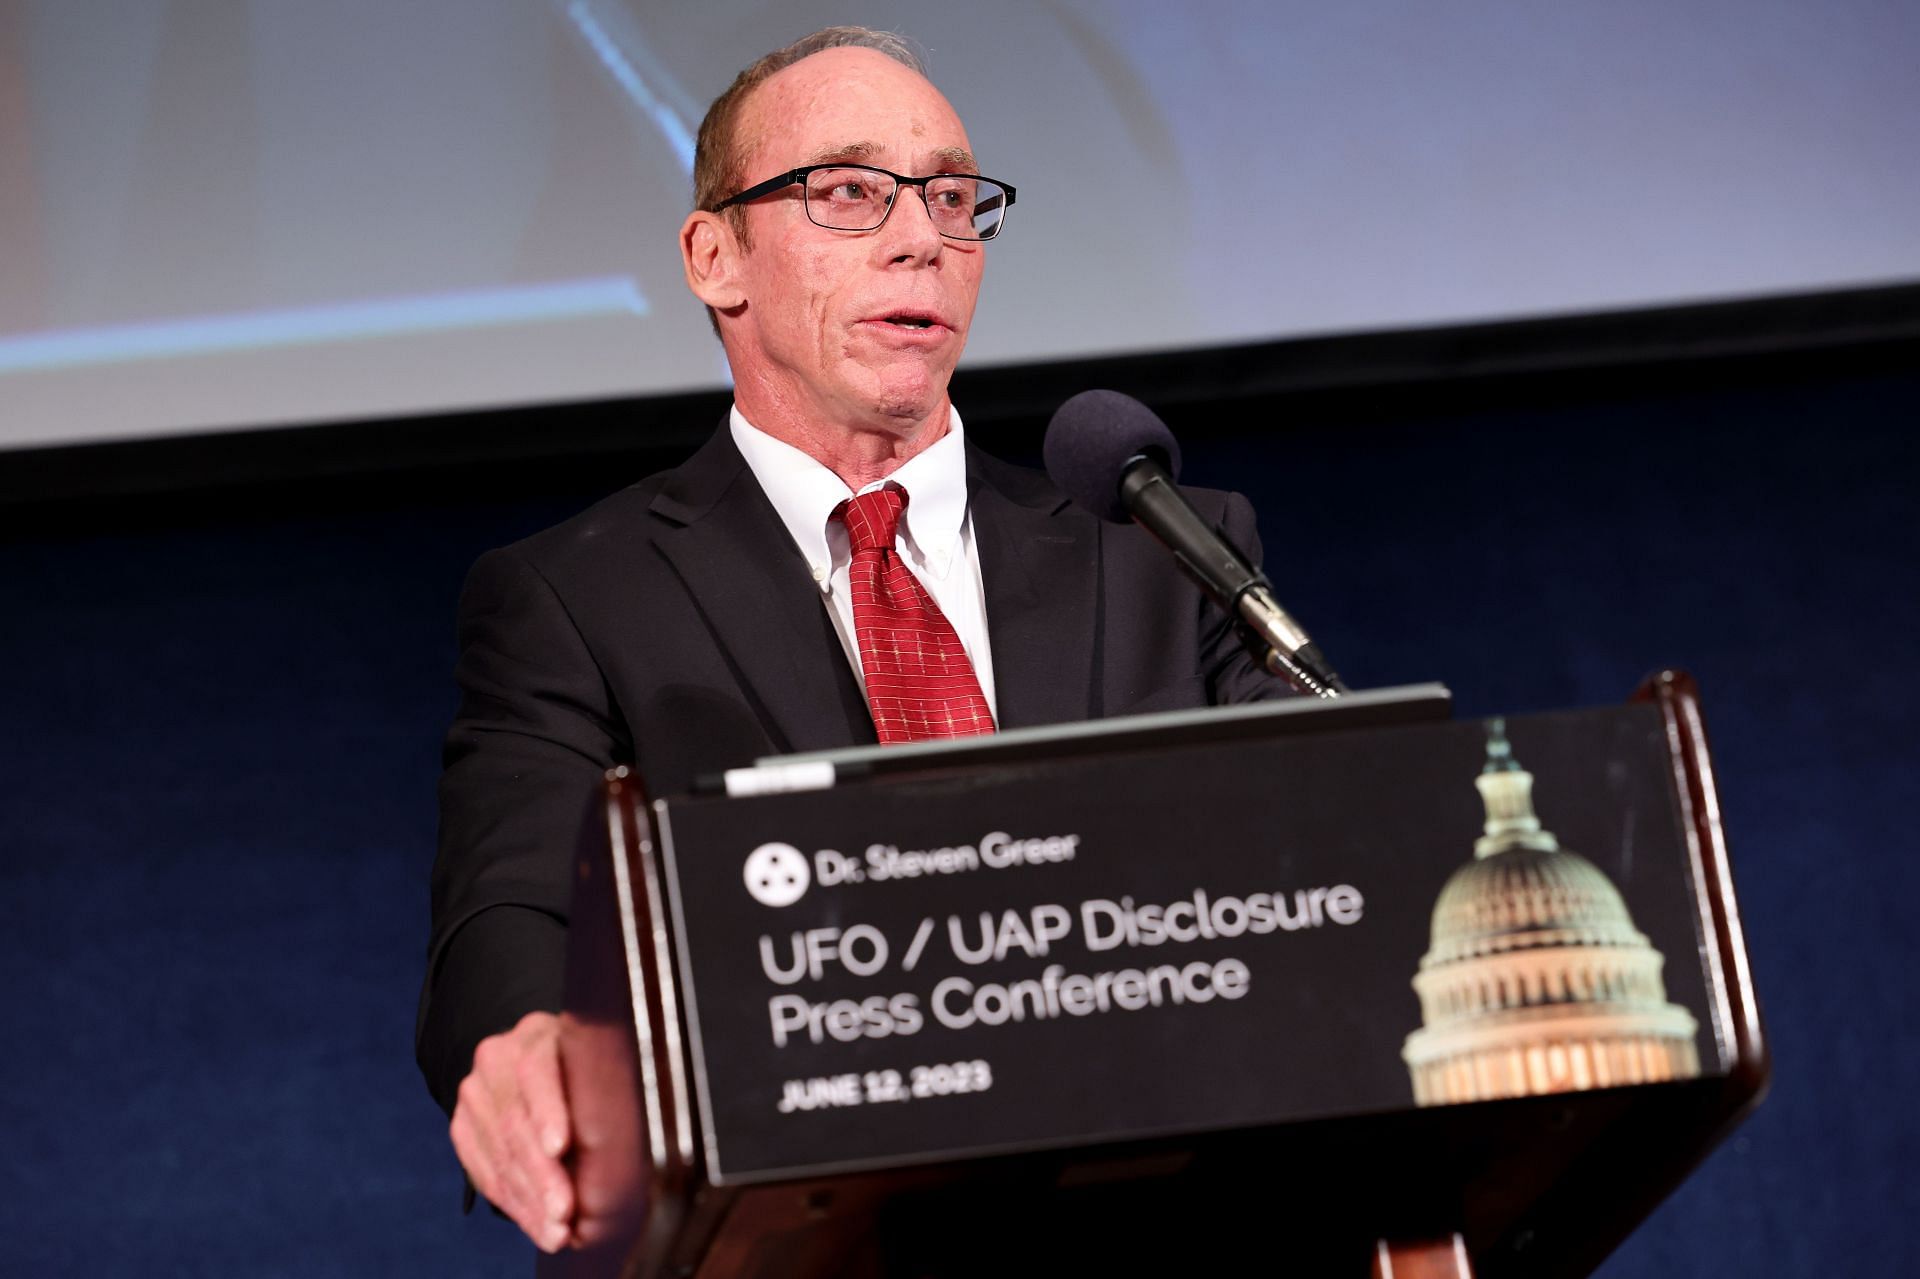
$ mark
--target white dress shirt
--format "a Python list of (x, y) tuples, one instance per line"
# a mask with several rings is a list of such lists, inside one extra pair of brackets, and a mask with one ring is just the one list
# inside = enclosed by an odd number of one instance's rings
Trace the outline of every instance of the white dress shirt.
[[(905, 490), (908, 500), (896, 536), (896, 550), (954, 628), (974, 670), (989, 708), (998, 716), (988, 636), (983, 584), (969, 509), (963, 427), (958, 411), (952, 409), (947, 434), (885, 478), (862, 489), (862, 493), (892, 486)], [(864, 692), (864, 674), (855, 630), (850, 585), (851, 540), (843, 523), (829, 519), (835, 509), (854, 495), (837, 475), (806, 453), (757, 429), (735, 406), (730, 413), (732, 439), (805, 558), (824, 596), (847, 658)]]

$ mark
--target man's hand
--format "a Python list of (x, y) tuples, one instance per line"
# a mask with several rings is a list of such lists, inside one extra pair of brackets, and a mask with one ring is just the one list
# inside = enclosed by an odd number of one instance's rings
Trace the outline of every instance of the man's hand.
[(472, 1069), (459, 1087), (449, 1133), (457, 1154), (476, 1190), (515, 1222), (543, 1251), (556, 1252), (571, 1240), (575, 1200), (573, 1184), (561, 1160), (571, 1141), (569, 1114), (564, 1093), (558, 1049), (559, 1019), (553, 1013), (528, 1013), (512, 1030), (486, 1038), (476, 1048)]

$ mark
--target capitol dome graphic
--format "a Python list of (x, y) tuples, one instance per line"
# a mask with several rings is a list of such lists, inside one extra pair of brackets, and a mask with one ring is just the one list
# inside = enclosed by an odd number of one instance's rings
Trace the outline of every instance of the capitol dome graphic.
[(1599, 868), (1561, 845), (1534, 815), (1532, 776), (1514, 759), (1502, 719), (1489, 721), (1486, 764), (1475, 780), (1487, 815), (1472, 861), (1451, 875), (1433, 908), (1430, 946), (1412, 983), (1420, 999), (1424, 1025), (1407, 1037), (1402, 1055), (1411, 1073), (1416, 1105), (1437, 1105), (1691, 1078), (1699, 1074), (1693, 1015), (1666, 998), (1662, 955), (1634, 925), (1620, 892)]

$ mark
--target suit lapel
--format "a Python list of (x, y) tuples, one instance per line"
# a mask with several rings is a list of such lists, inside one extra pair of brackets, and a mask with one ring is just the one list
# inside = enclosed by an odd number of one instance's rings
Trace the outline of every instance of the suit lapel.
[(983, 580), (1000, 728), (1012, 728), (1085, 719), (1097, 712), (1092, 681), (1095, 648), (1099, 529), (1096, 521), (1073, 508), (1042, 476), (1007, 465), (969, 449), (970, 509)]
[(808, 566), (723, 427), (694, 457), (676, 471), (652, 503), (652, 515), (666, 523), (654, 539), (706, 619), (717, 642), (780, 751), (808, 750), (875, 740), (871, 722)]

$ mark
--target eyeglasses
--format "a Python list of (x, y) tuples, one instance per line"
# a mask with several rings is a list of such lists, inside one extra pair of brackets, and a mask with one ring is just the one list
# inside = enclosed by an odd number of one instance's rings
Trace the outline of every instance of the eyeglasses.
[(802, 185), (805, 213), (814, 224), (836, 230), (867, 231), (879, 228), (887, 219), (901, 185), (918, 186), (934, 227), (944, 237), (960, 241), (984, 241), (994, 238), (1003, 228), (1006, 208), (1015, 202), (1015, 188), (977, 175), (950, 173), (915, 178), (872, 167), (839, 164), (799, 167), (748, 188), (714, 205), (713, 212), (754, 200), (796, 184)]

